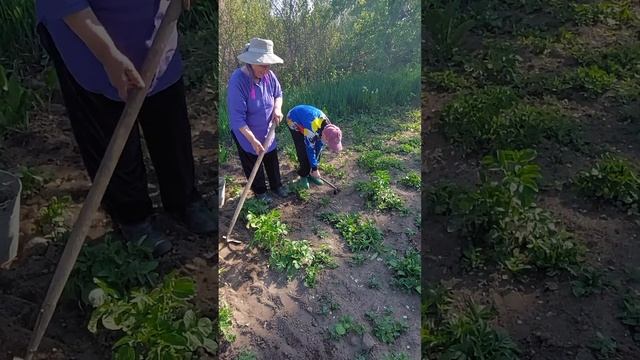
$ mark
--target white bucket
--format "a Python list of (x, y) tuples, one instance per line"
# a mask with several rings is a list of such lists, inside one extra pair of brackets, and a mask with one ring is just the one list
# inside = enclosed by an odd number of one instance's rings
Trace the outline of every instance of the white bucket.
[(0, 170), (0, 265), (4, 264), (14, 259), (17, 255), (19, 240), (20, 210), (20, 197), (22, 186), (19, 178), (5, 171)]

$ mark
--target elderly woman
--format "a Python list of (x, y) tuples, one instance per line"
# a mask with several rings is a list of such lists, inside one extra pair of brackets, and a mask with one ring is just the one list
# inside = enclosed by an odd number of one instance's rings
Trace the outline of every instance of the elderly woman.
[(318, 168), (321, 154), (326, 144), (332, 152), (338, 152), (342, 150), (342, 146), (341, 142), (342, 136), (341, 130), (335, 125), (331, 123), (328, 117), (319, 109), (310, 105), (298, 105), (291, 109), (287, 115), (287, 122), (294, 142), (299, 163), (298, 174), (300, 177), (300, 185), (305, 188), (309, 188), (309, 181), (316, 185), (322, 185)]
[(277, 126), (283, 117), (282, 110), (282, 92), (280, 84), (276, 76), (270, 69), (270, 65), (283, 63), (282, 59), (273, 53), (273, 41), (257, 38), (253, 38), (237, 60), (245, 64), (233, 72), (228, 83), (227, 104), (230, 128), (237, 147), (242, 167), (246, 177), (249, 177), (258, 157), (262, 152), (266, 152), (251, 187), (256, 197), (267, 201), (271, 201), (267, 193), (264, 171), (266, 171), (271, 191), (281, 197), (286, 197), (289, 193), (282, 185), (275, 139), (265, 150), (262, 145), (265, 140), (271, 121), (273, 126)]

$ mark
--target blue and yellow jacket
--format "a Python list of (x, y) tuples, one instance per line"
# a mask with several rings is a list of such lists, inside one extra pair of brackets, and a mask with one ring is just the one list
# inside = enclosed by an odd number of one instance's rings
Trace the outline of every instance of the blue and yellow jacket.
[(321, 110), (309, 105), (297, 105), (288, 112), (287, 117), (287, 123), (289, 128), (304, 135), (304, 138), (307, 154), (312, 170), (317, 170), (318, 165), (321, 153), (325, 145), (322, 141), (320, 134), (325, 125), (330, 123), (328, 118)]

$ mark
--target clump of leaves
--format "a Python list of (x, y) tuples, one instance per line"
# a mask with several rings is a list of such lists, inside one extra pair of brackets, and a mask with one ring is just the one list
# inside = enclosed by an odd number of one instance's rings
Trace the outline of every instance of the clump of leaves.
[(592, 66), (601, 69), (607, 73), (622, 79), (633, 79), (640, 74), (640, 45), (636, 42), (628, 44), (622, 44), (597, 50), (591, 49), (586, 49), (578, 54), (576, 54), (576, 58), (583, 66), (588, 67)]
[(498, 151), (495, 157), (487, 156), (482, 160), (481, 183), (476, 191), (453, 193), (451, 188), (438, 192), (440, 206), (427, 205), (427, 209), (436, 210), (449, 215), (448, 231), (458, 231), (475, 249), (482, 249), (487, 256), (497, 261), (513, 272), (518, 272), (535, 267), (541, 269), (570, 269), (579, 263), (582, 250), (574, 241), (571, 235), (555, 223), (553, 215), (535, 205), (535, 197), (538, 191), (538, 181), (541, 177), (539, 166), (531, 163), (537, 157), (534, 150), (523, 150), (521, 151)]
[(355, 321), (351, 316), (347, 315), (342, 315), (336, 324), (332, 326), (329, 330), (332, 339), (339, 339), (349, 333), (362, 334), (364, 333), (364, 326)]
[(209, 318), (200, 316), (194, 306), (189, 301), (193, 299), (196, 293), (195, 284), (192, 279), (178, 276), (174, 272), (165, 277), (162, 284), (150, 291), (145, 289), (133, 290), (130, 294), (122, 295), (101, 280), (95, 280), (100, 289), (96, 289), (89, 295), (94, 308), (88, 327), (89, 331), (96, 333), (100, 322), (107, 330), (121, 330), (124, 334), (113, 346), (113, 359), (143, 359), (157, 360), (169, 358), (192, 358), (200, 348), (214, 355), (217, 350), (212, 323)]
[(387, 170), (378, 170), (373, 175), (371, 181), (362, 181), (357, 184), (357, 189), (362, 192), (367, 201), (367, 206), (380, 210), (391, 210), (395, 209), (400, 210), (404, 210), (404, 204), (402, 200), (390, 187), (390, 176)]
[(230, 342), (234, 342), (236, 339), (236, 335), (232, 332), (233, 324), (233, 312), (231, 307), (227, 304), (223, 302), (219, 308), (218, 321), (218, 326), (220, 334), (225, 341)]
[(269, 204), (265, 200), (256, 198), (255, 197), (246, 200), (241, 211), (242, 217), (246, 220), (248, 220), (248, 215), (253, 213), (255, 217), (256, 216), (265, 214), (269, 212)]
[(22, 187), (22, 194), (24, 197), (28, 197), (37, 193), (41, 190), (45, 183), (45, 179), (41, 171), (35, 168), (23, 166), (20, 169), (19, 176), (21, 181)]
[(447, 289), (438, 288), (427, 290), (427, 302), (424, 303), (422, 311), (422, 351), (429, 358), (454, 359), (496, 359), (515, 360), (519, 358), (519, 350), (514, 342), (504, 333), (493, 328), (489, 322), (493, 317), (493, 313), (486, 308), (470, 301), (460, 310), (456, 310), (451, 304), (452, 300)]
[(622, 305), (622, 314), (618, 317), (620, 317), (622, 323), (630, 327), (633, 335), (633, 339), (637, 342), (640, 342), (640, 294), (637, 292), (631, 292), (624, 297)]
[(373, 221), (362, 218), (359, 214), (353, 213), (326, 213), (321, 215), (322, 219), (334, 225), (340, 232), (350, 250), (354, 252), (369, 251), (380, 251), (382, 248), (382, 234)]
[(606, 284), (606, 280), (603, 272), (596, 269), (595, 268), (585, 267), (578, 275), (577, 279), (571, 282), (572, 292), (576, 297), (586, 297), (592, 294), (601, 293)]
[(68, 233), (69, 229), (65, 222), (65, 217), (68, 215), (69, 207), (72, 201), (70, 196), (67, 195), (59, 198), (55, 196), (51, 199), (46, 207), (41, 209), (39, 215), (37, 222), (38, 231), (47, 238), (54, 240), (60, 240)]
[(409, 291), (414, 290), (419, 294), (421, 293), (421, 260), (420, 253), (414, 249), (409, 249), (405, 252), (405, 256), (401, 258), (392, 253), (387, 263), (393, 272), (394, 284), (399, 287)]
[(640, 197), (640, 181), (636, 167), (632, 163), (625, 159), (611, 154), (604, 154), (599, 160), (591, 169), (579, 173), (575, 179), (574, 183), (579, 192), (584, 196), (616, 205), (626, 209), (630, 212), (637, 213)]
[(256, 246), (263, 249), (271, 250), (280, 245), (284, 239), (284, 237), (288, 232), (287, 226), (279, 220), (281, 216), (278, 210), (274, 209), (265, 214), (258, 215), (251, 213), (247, 214), (248, 223), (248, 227), (254, 230), (253, 238), (250, 242), (249, 246)]
[(304, 202), (309, 202), (311, 198), (311, 194), (310, 190), (304, 187), (298, 182), (294, 182), (289, 185), (289, 189), (296, 194), (296, 197), (300, 200)]
[(516, 49), (512, 45), (505, 43), (498, 43), (494, 44), (490, 44), (487, 51), (483, 54), (483, 58), (476, 64), (471, 66), (469, 70), (474, 78), (476, 78), (480, 83), (489, 84), (497, 84), (508, 85), (514, 83), (520, 76), (518, 66), (522, 59), (517, 53)]
[(96, 277), (107, 284), (118, 293), (125, 293), (133, 288), (157, 285), (158, 275), (155, 271), (159, 263), (154, 259), (149, 248), (132, 242), (125, 242), (118, 238), (112, 233), (108, 233), (102, 242), (95, 244), (84, 244), (68, 283), (66, 289), (76, 298), (87, 304), (89, 303), (88, 297), (90, 292), (97, 287), (94, 281)]
[(588, 67), (580, 67), (574, 72), (569, 74), (566, 80), (573, 88), (583, 92), (590, 96), (595, 97), (602, 94), (611, 89), (616, 80), (615, 76), (608, 73), (596, 65), (593, 65)]
[(589, 346), (595, 353), (598, 359), (609, 359), (616, 355), (617, 351), (617, 343), (614, 338), (606, 336), (599, 332), (596, 332), (596, 338)]
[(376, 338), (386, 344), (391, 344), (408, 329), (408, 325), (402, 321), (398, 321), (393, 317), (393, 313), (391, 309), (386, 309), (382, 312), (368, 312), (366, 316), (372, 324), (373, 328), (373, 333)]
[(467, 152), (501, 149), (522, 149), (537, 145), (545, 138), (567, 145), (576, 142), (574, 125), (560, 108), (551, 105), (537, 106), (521, 103), (513, 90), (506, 88), (486, 88), (479, 91), (459, 96), (446, 106), (442, 118), (442, 124), (445, 135), (453, 143), (459, 145)]
[(270, 264), (279, 271), (286, 272), (289, 279), (293, 278), (298, 271), (305, 271), (305, 285), (311, 287), (315, 286), (318, 274), (322, 269), (336, 267), (337, 265), (331, 255), (330, 250), (327, 246), (323, 246), (318, 250), (314, 250), (306, 239), (297, 241), (286, 239), (276, 247), (271, 250)]
[(393, 168), (399, 169), (401, 170), (405, 168), (401, 160), (395, 156), (384, 153), (380, 150), (369, 150), (361, 155), (358, 159), (358, 165), (364, 169), (368, 171), (389, 170)]
[(442, 70), (444, 71), (433, 72), (429, 72), (425, 75), (428, 86), (428, 88), (433, 90), (451, 92), (451, 93), (455, 92), (472, 87), (472, 83), (465, 77), (451, 70)]
[(411, 171), (404, 177), (400, 179), (400, 183), (408, 187), (411, 187), (419, 190), (421, 187), (421, 176), (419, 172), (415, 171)]
[(0, 66), (0, 137), (3, 137), (8, 131), (21, 130), (27, 127), (28, 123), (28, 112), (31, 106), (33, 95), (25, 88), (20, 84), (16, 78), (15, 73), (8, 77), (4, 67)]
[(236, 360), (257, 360), (257, 357), (254, 352), (250, 350), (244, 349), (239, 354)]

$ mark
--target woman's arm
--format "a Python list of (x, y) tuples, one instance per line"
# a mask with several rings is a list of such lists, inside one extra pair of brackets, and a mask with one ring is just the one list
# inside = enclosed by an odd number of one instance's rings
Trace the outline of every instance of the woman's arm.
[(282, 108), (283, 101), (283, 97), (281, 96), (274, 99), (274, 108), (273, 113), (272, 120), (275, 121), (275, 125), (278, 126), (281, 121), (283, 117)]
[(71, 29), (86, 45), (90, 50), (103, 65), (111, 83), (118, 91), (119, 96), (124, 100), (126, 100), (129, 88), (133, 87), (144, 88), (145, 84), (138, 71), (129, 59), (123, 54), (118, 49), (104, 27), (97, 18), (91, 8), (86, 8), (66, 16), (63, 19)]

